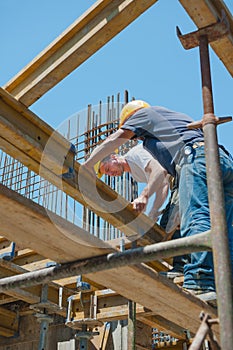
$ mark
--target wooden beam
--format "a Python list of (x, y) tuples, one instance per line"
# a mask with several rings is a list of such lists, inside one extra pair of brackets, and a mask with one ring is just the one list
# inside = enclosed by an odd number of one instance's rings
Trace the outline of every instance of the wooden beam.
[(1, 307), (0, 310), (0, 336), (9, 337), (11, 337), (15, 335), (18, 330), (18, 327), (19, 325), (17, 313), (6, 309), (6, 308)]
[[(131, 266), (110, 270), (103, 273), (88, 274), (87, 276), (91, 279), (100, 283), (104, 281), (107, 286), (118, 293), (124, 296), (128, 299), (136, 302), (152, 311), (158, 318), (158, 324), (160, 319), (161, 324), (163, 323), (164, 330), (169, 334), (171, 326), (172, 331), (175, 331), (175, 325), (179, 327), (179, 332), (182, 328), (189, 330), (191, 334), (195, 334), (200, 325), (199, 317), (202, 307), (216, 318), (216, 310), (192, 295), (183, 291), (182, 289), (169, 280), (160, 276), (154, 271), (142, 263), (141, 265)], [(217, 336), (219, 336), (219, 328), (215, 326), (214, 331)], [(166, 323), (162, 322), (166, 319)]]
[(169, 335), (170, 335), (178, 339), (187, 339), (187, 335), (186, 333), (187, 329), (185, 328), (180, 327), (180, 325), (176, 323), (169, 321), (160, 315), (155, 314), (151, 313), (151, 314), (146, 315), (141, 315), (137, 316), (137, 319), (143, 323), (151, 327), (152, 328), (157, 328), (159, 331), (167, 333), (168, 328), (169, 330)]
[(6, 294), (0, 294), (0, 305), (2, 305), (6, 304), (11, 303), (17, 300), (17, 299)]
[[(141, 242), (143, 245), (162, 240), (164, 235), (164, 231), (148, 217), (143, 214), (137, 215), (133, 209), (131, 204), (113, 190), (99, 179), (93, 179), (88, 173), (81, 177), (83, 180), (80, 187), (79, 167), (79, 163), (73, 161), (71, 146), (69, 142), (56, 132), (22, 104), (15, 99), (8, 93), (0, 88), (0, 147), (7, 153), (21, 162), (30, 169), (39, 174), (73, 198), (93, 211), (114, 226), (118, 228), (127, 236), (133, 236), (133, 240), (141, 237)], [(65, 179), (61, 177), (63, 172), (68, 172), (72, 167), (74, 177), (69, 179)]]
[(69, 27), (53, 42), (30, 63), (10, 81), (5, 85), (5, 89), (28, 107), (37, 100), (79, 66), (120, 32), (156, 2), (158, 0), (99, 0)]
[[(55, 304), (59, 304), (59, 300), (58, 291), (59, 287), (64, 287), (62, 300), (63, 304), (62, 304), (66, 309), (67, 303), (67, 298), (75, 293), (77, 289), (77, 275), (72, 277), (68, 277), (60, 280), (57, 280), (48, 284), (49, 289), (48, 292), (48, 302)], [(23, 300), (31, 304), (40, 303), (41, 286), (36, 287), (31, 287), (24, 290), (19, 288), (13, 290), (9, 290), (6, 294), (0, 294), (0, 304), (6, 304), (6, 303), (18, 300)], [(30, 265), (20, 266), (13, 262), (0, 259), (0, 274), (1, 278), (24, 273), (30, 271), (41, 269), (46, 267), (46, 262), (52, 262), (48, 259), (44, 259), (34, 264)], [(91, 281), (83, 276), (83, 281), (89, 283), (91, 286), (91, 290), (104, 289), (104, 287)], [(35, 257), (36, 261), (36, 253), (33, 251), (31, 251)], [(25, 260), (16, 261), (19, 263), (23, 263)], [(42, 257), (39, 254), (38, 257)]]
[[(23, 245), (27, 245), (41, 256), (57, 262), (66, 262), (88, 257), (95, 255), (106, 254), (115, 251), (107, 242), (103, 242), (84, 230), (72, 224), (52, 213), (48, 215), (48, 211), (42, 207), (28, 199), (18, 194), (2, 185), (0, 185), (0, 190), (1, 228), (8, 237), (10, 239)], [(164, 266), (159, 262), (154, 261), (152, 266), (160, 270), (164, 270)], [(16, 273), (22, 273), (21, 268), (18, 267)], [(70, 244), (72, 241), (77, 243), (79, 247)], [(14, 216), (14, 222), (11, 221)], [(3, 266), (4, 262), (0, 264)]]
[[(104, 254), (115, 251), (107, 245), (108, 244), (100, 240), (81, 228), (76, 226), (64, 219), (52, 213), (48, 215), (48, 211), (42, 207), (28, 199), (20, 195), (0, 184), (0, 206), (1, 228), (9, 239), (13, 240), (27, 246), (45, 257), (57, 262), (66, 262), (88, 257), (99, 254)], [(76, 243), (77, 245), (71, 243)]]
[[(93, 256), (113, 251), (105, 242), (101, 242), (101, 249), (99, 246), (99, 240), (91, 236), (88, 232), (84, 232), (60, 217), (56, 222), (56, 226), (50, 221), (45, 210), (36, 204), (12, 191), (3, 187), (1, 191), (0, 200), (1, 226), (5, 232), (9, 232), (9, 239), (13, 238), (21, 241), (24, 246), (25, 241), (34, 250), (59, 263), (78, 259), (85, 256)], [(199, 316), (201, 309), (208, 313), (213, 317), (216, 317), (216, 310), (206, 304), (195, 297), (185, 292), (169, 280), (158, 275), (158, 273), (144, 264), (134, 266), (128, 266), (120, 268), (116, 268), (96, 273), (87, 274), (88, 279), (113, 290), (128, 299), (135, 301), (146, 308), (163, 317), (173, 324), (177, 324), (183, 328), (188, 328), (190, 332), (195, 333), (199, 327)], [(11, 221), (14, 216), (14, 222)]]
[[(95, 316), (96, 324), (97, 325), (101, 322), (110, 322), (110, 321), (127, 319), (129, 310), (128, 299), (111, 290), (103, 290), (100, 291), (85, 293), (80, 297), (80, 294), (72, 296), (71, 317), (72, 320), (66, 323), (66, 325), (72, 328), (79, 328), (85, 319), (87, 320), (92, 318), (91, 298), (96, 297), (97, 312)], [(154, 313), (141, 305), (137, 303), (136, 306), (136, 319), (153, 328), (157, 328), (161, 331), (167, 331), (169, 328), (169, 334), (179, 339), (186, 339), (186, 328), (182, 328), (178, 325), (168, 321), (162, 317)]]
[[(84, 319), (93, 319), (93, 311), (91, 307), (91, 298), (95, 296), (97, 304), (96, 305), (97, 309), (96, 310), (95, 320), (97, 321), (96, 326), (101, 322), (110, 322), (110, 321), (127, 319), (128, 315), (128, 300), (124, 297), (110, 290), (105, 290), (101, 291), (87, 293), (82, 293), (80, 298), (80, 294), (72, 296), (72, 308), (71, 315), (72, 321), (67, 325), (75, 328), (79, 328)], [(151, 311), (146, 309), (142, 306), (138, 304), (136, 306), (136, 311), (138, 315), (151, 315)], [(77, 327), (78, 323), (80, 325)]]
[(215, 23), (222, 18), (222, 11), (224, 11), (226, 15), (229, 22), (229, 34), (225, 37), (211, 43), (210, 45), (216, 54), (220, 59), (223, 63), (231, 75), (233, 77), (233, 17), (223, 0), (179, 0), (182, 5), (198, 28), (202, 28), (211, 24)]

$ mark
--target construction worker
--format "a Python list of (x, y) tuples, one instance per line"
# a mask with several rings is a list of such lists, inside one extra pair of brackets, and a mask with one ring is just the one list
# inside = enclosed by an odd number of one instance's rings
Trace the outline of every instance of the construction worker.
[[(143, 147), (142, 143), (139, 143), (123, 155), (112, 153), (99, 162), (96, 171), (99, 178), (104, 174), (111, 176), (120, 176), (125, 172), (129, 172), (136, 182), (147, 184), (137, 198), (132, 202), (133, 208), (138, 212), (145, 212), (150, 197), (156, 192), (156, 195), (148, 216), (157, 221), (159, 216), (163, 213), (160, 224), (165, 230), (167, 234), (167, 237), (180, 238), (180, 232), (178, 228), (179, 224), (179, 211), (177, 191), (173, 190), (173, 195), (167, 205), (165, 210), (161, 211), (161, 208), (165, 202), (173, 179), (154, 157)], [(183, 275), (183, 266), (188, 260), (188, 256), (179, 256), (173, 258), (173, 268), (167, 272), (161, 272), (160, 274), (168, 278), (173, 279)]]
[(125, 172), (129, 172), (136, 181), (142, 183), (148, 183), (140, 194), (132, 203), (134, 209), (138, 212), (143, 212), (145, 211), (150, 197), (156, 192), (156, 196), (154, 202), (150, 211), (149, 216), (156, 221), (161, 214), (160, 209), (164, 203), (167, 197), (169, 189), (169, 182), (171, 177), (167, 172), (148, 151), (144, 148), (142, 144), (139, 144), (132, 148), (125, 154), (121, 156), (121, 155), (114, 153), (111, 154), (102, 160), (99, 164), (97, 175), (99, 177), (105, 174), (112, 176), (120, 176)]
[[(135, 138), (143, 138), (143, 145), (159, 162), (168, 173), (177, 179), (179, 187), (179, 200), (181, 229), (181, 236), (185, 237), (194, 235), (198, 233), (207, 231), (210, 227), (210, 220), (206, 176), (206, 172), (204, 148), (204, 137), (201, 129), (190, 129), (186, 126), (193, 121), (190, 117), (182, 113), (173, 111), (163, 107), (156, 106), (152, 107), (147, 102), (140, 100), (135, 100), (125, 105), (122, 110), (120, 116), (120, 126), (118, 130), (112, 134), (98, 147), (93, 151), (90, 157), (83, 165), (84, 169), (94, 172), (93, 168), (96, 163), (105, 157), (130, 139)], [(191, 262), (185, 265), (184, 270), (184, 279), (183, 288), (191, 293), (196, 295), (201, 299), (209, 301), (216, 301), (213, 261), (212, 252), (205, 251), (191, 254)], [(226, 206), (226, 214), (228, 229), (231, 258), (233, 262), (233, 188), (232, 184), (233, 180), (233, 160), (230, 154), (221, 146), (219, 146), (220, 159)]]

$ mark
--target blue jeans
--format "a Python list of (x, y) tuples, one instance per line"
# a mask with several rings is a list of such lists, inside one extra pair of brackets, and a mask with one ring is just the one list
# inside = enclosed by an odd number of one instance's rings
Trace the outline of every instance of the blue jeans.
[[(204, 146), (199, 147), (194, 149), (189, 146), (185, 146), (185, 148), (189, 147), (190, 154), (182, 158), (178, 167), (180, 167), (179, 174), (180, 215), (181, 221), (181, 237), (191, 236), (206, 231), (210, 229), (210, 220), (208, 200), (208, 196), (205, 161)], [(215, 290), (214, 272), (212, 252), (197, 252), (191, 254), (191, 262), (185, 265), (184, 270), (184, 283), (182, 287), (192, 289), (200, 289)], [(224, 188), (226, 215), (228, 229), (229, 245), (232, 264), (233, 266), (233, 160), (231, 156), (226, 154), (221, 148), (219, 150), (223, 184)]]
[[(174, 187), (171, 192), (171, 197), (163, 213), (160, 220), (160, 226), (166, 230), (167, 225), (170, 218), (173, 222), (172, 214), (175, 210), (175, 212), (180, 209), (178, 207), (179, 198), (178, 191), (177, 193)], [(189, 260), (189, 255), (180, 255), (178, 256), (174, 256), (173, 259), (173, 267), (175, 270), (183, 273), (183, 269), (186, 263), (187, 264)], [(181, 238), (180, 229), (176, 229), (174, 233), (173, 234), (171, 239), (176, 239)], [(174, 196), (175, 193), (175, 200), (173, 200)], [(175, 206), (177, 206), (177, 210), (176, 208)]]

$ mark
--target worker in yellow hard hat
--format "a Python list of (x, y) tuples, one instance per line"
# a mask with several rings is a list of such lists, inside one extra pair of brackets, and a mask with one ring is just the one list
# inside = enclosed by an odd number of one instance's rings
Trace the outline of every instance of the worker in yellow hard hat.
[[(119, 119), (120, 119), (119, 125), (119, 129), (129, 117), (138, 110), (142, 108), (150, 107), (150, 105), (146, 102), (142, 100), (133, 100), (125, 105), (121, 111)], [(100, 161), (99, 161), (94, 165), (94, 169), (96, 174), (98, 178), (101, 178), (103, 174), (100, 170)], [(118, 153), (118, 150), (115, 150), (114, 153)]]
[[(160, 224), (165, 230), (168, 236), (172, 237), (172, 239), (180, 238), (180, 232), (178, 228), (180, 223), (179, 218), (178, 193), (177, 189), (173, 185), (172, 177), (167, 172), (149, 152), (143, 147), (142, 143), (139, 143), (123, 155), (112, 153), (99, 162), (98, 171), (98, 175), (101, 176), (105, 174), (109, 176), (122, 176), (124, 172), (130, 173), (133, 179), (139, 183), (145, 183), (146, 185), (138, 196), (131, 202), (134, 210), (140, 213), (145, 211), (149, 202), (149, 199), (153, 197), (153, 202), (151, 203), (148, 215), (152, 220), (157, 221), (161, 213)], [(187, 255), (181, 256), (173, 257), (173, 269), (167, 272), (161, 272), (162, 276), (172, 279), (183, 275), (183, 267), (190, 257)], [(169, 187), (171, 190), (171, 195), (170, 199), (167, 203), (166, 207), (161, 210), (167, 198)]]
[[(202, 129), (192, 129), (187, 126), (194, 121), (188, 115), (159, 106), (151, 106), (146, 102), (139, 100), (135, 100), (126, 105), (122, 110), (120, 117), (121, 121), (119, 129), (114, 133), (107, 137), (105, 141), (93, 151), (89, 159), (82, 165), (83, 169), (94, 172), (93, 168), (96, 163), (111, 153), (132, 138), (138, 138), (143, 139), (143, 145), (158, 161), (165, 170), (171, 175), (176, 178), (179, 185), (179, 203), (181, 227), (181, 236), (184, 237), (195, 235), (200, 232), (203, 232), (211, 228), (210, 220), (206, 169), (204, 136)], [(197, 295), (200, 299), (210, 302), (216, 303), (215, 283), (212, 252), (207, 251), (191, 254), (191, 262), (184, 267), (184, 279), (183, 288), (193, 294)], [(231, 264), (233, 267), (233, 188), (232, 184), (233, 180), (233, 160), (230, 154), (220, 144), (219, 149), (226, 210), (226, 215), (228, 230), (228, 235), (230, 244)]]

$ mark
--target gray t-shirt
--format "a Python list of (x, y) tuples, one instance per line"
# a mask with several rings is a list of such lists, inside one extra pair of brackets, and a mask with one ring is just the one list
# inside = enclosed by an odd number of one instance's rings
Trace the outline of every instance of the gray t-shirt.
[(134, 114), (123, 124), (121, 128), (131, 130), (135, 133), (136, 137), (141, 137), (144, 139), (143, 143), (144, 147), (148, 150), (171, 175), (175, 176), (176, 173), (175, 168), (175, 163), (179, 156), (181, 150), (185, 144), (199, 141), (203, 141), (204, 137), (201, 129), (188, 129), (187, 125), (193, 121), (190, 117), (184, 114), (161, 107), (155, 106), (141, 109)]

